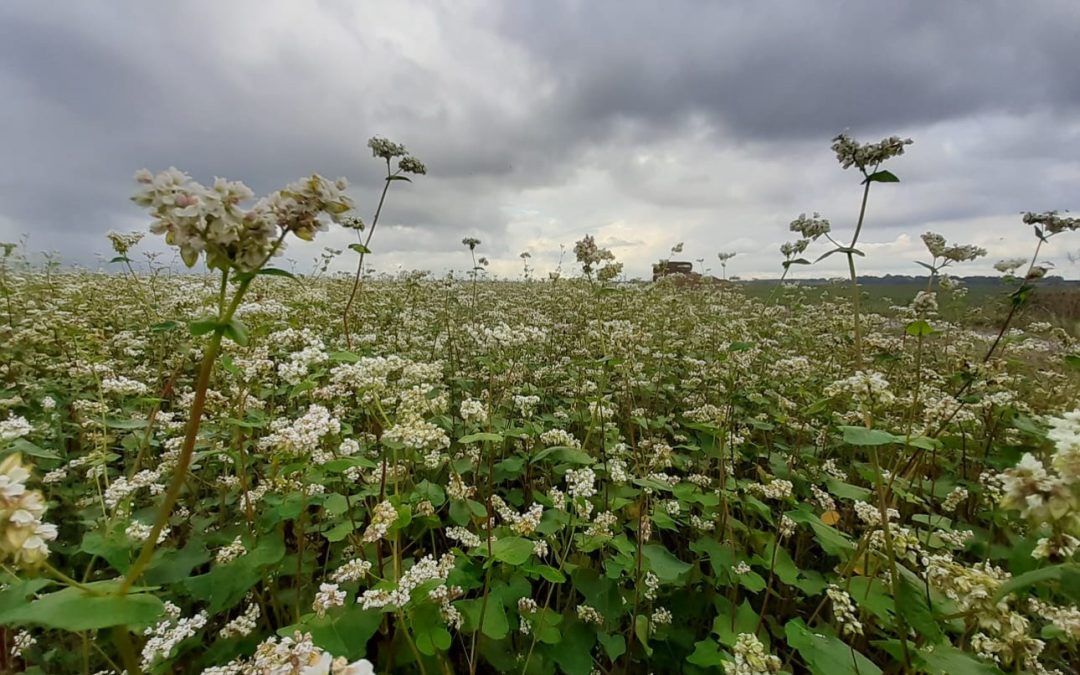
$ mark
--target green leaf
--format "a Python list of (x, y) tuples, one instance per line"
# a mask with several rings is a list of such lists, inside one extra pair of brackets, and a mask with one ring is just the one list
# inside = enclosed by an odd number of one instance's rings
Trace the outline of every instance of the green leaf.
[(895, 602), (898, 610), (909, 626), (917, 631), (933, 644), (938, 644), (945, 641), (945, 637), (941, 630), (939, 622), (928, 603), (925, 589), (919, 587), (915, 580), (904, 574), (900, 574), (900, 582), (897, 586)]
[(810, 525), (815, 534), (815, 539), (825, 552), (831, 555), (841, 556), (851, 551), (855, 546), (854, 542), (843, 533), (823, 522), (805, 506), (798, 508), (785, 514), (797, 523)]
[(241, 346), (246, 346), (248, 343), (248, 336), (246, 327), (239, 318), (234, 317), (225, 325), (223, 329), (224, 336)]
[(344, 540), (348, 535), (354, 531), (352, 523), (346, 519), (323, 532), (323, 536), (330, 542), (336, 542)]
[(146, 572), (145, 578), (148, 583), (156, 585), (168, 585), (180, 582), (189, 577), (194, 568), (207, 562), (211, 559), (211, 555), (200, 541), (191, 541), (185, 548), (178, 550), (173, 549), (157, 550), (151, 563)]
[(257, 546), (248, 553), (227, 564), (216, 566), (208, 573), (186, 579), (182, 584), (186, 592), (194, 598), (208, 603), (207, 610), (212, 616), (241, 602), (249, 589), (262, 579), (262, 570), (278, 562), (285, 556), (285, 544), (279, 537), (265, 536), (259, 542)]
[(894, 624), (895, 610), (895, 603), (885, 584), (879, 579), (869, 577), (855, 576), (850, 579), (848, 591), (854, 601), (862, 608), (874, 615), (886, 626), (890, 627)]
[(609, 659), (613, 662), (626, 652), (626, 644), (625, 639), (621, 633), (611, 635), (605, 632), (599, 632), (597, 637)]
[[(725, 606), (720, 608), (720, 613), (714, 618), (712, 630), (721, 643), (729, 647), (735, 645), (739, 634), (744, 633), (753, 633), (758, 622), (758, 613), (750, 604), (748, 600), (744, 600), (737, 608), (733, 607), (729, 603)], [(726, 599), (722, 602), (727, 603)]]
[[(7, 625), (16, 624), (36, 624), (68, 631), (86, 631), (120, 625), (145, 626), (154, 623), (163, 612), (164, 606), (160, 600), (152, 595), (139, 593), (123, 596), (110, 594), (93, 595), (77, 588), (72, 587), (42, 596), (31, 602), (0, 614), (0, 623)], [(109, 581), (110, 590), (115, 584)]]
[(131, 262), (129, 258), (125, 256), (116, 256), (109, 260), (109, 264), (121, 262), (126, 262), (124, 263)]
[(792, 265), (798, 264), (801, 265), (809, 265), (813, 263), (805, 258), (797, 258), (799, 259), (787, 260), (782, 262), (783, 267), (786, 269)]
[(329, 360), (337, 362), (354, 363), (359, 361), (361, 357), (359, 355), (346, 351), (336, 351), (338, 352), (333, 352), (328, 355)]
[(504, 537), (495, 541), (492, 546), (492, 557), (496, 560), (511, 565), (516, 566), (524, 564), (531, 556), (533, 551), (533, 543), (527, 539), (520, 537)]
[(205, 318), (194, 320), (188, 324), (191, 335), (196, 336), (201, 336), (210, 333), (219, 327), (218, 317), (205, 317)]
[(642, 553), (649, 563), (650, 568), (663, 583), (672, 583), (692, 568), (691, 564), (683, 562), (676, 557), (666, 548), (660, 544), (653, 543), (642, 546)]
[(425, 604), (414, 608), (411, 612), (412, 628), (416, 635), (415, 642), (421, 653), (432, 656), (439, 652), (449, 649), (451, 642), (451, 637), (444, 624), (435, 606), (429, 604)]
[(915, 337), (923, 337), (931, 335), (934, 332), (929, 323), (924, 320), (916, 320), (906, 325), (905, 332), (909, 335)]
[(150, 328), (151, 332), (159, 333), (162, 332), (168, 332), (174, 330), (179, 327), (179, 323), (172, 320), (166, 321), (154, 324)]
[(585, 452), (579, 449), (562, 446), (553, 446), (545, 449), (537, 453), (531, 458), (530, 463), (535, 463), (541, 461), (550, 457), (555, 463), (591, 464), (595, 462), (593, 458)]
[(310, 634), (315, 645), (336, 656), (344, 657), (349, 660), (360, 659), (367, 655), (366, 644), (377, 631), (383, 617), (379, 610), (365, 610), (355, 603), (348, 603), (346, 607), (321, 618), (310, 614), (299, 623), (278, 629), (278, 635), (284, 637), (292, 637), (296, 631)]
[(282, 269), (270, 267), (272, 268), (263, 268), (257, 271), (257, 275), (284, 277), (298, 282), (301, 280), (290, 272)]
[(105, 418), (104, 423), (106, 427), (125, 430), (143, 429), (148, 425), (148, 421), (145, 419), (132, 419), (110, 418)]
[(509, 624), (503, 603), (496, 596), (490, 595), (485, 606), (483, 598), (475, 598), (461, 601), (454, 603), (468, 621), (464, 629), (470, 632), (476, 629), (481, 620), (481, 613), (483, 613), (483, 625), (479, 628), (484, 635), (495, 640), (501, 640), (509, 634)]
[(122, 534), (118, 533), (113, 533), (106, 537), (100, 533), (91, 531), (84, 535), (79, 549), (83, 552), (100, 557), (116, 570), (121, 573), (127, 572), (130, 562), (130, 555), (133, 545), (132, 541)]
[(714, 639), (709, 638), (695, 643), (695, 649), (687, 658), (687, 662), (704, 668), (708, 668), (722, 665), (727, 660), (720, 650), (720, 646)]
[(899, 178), (894, 174), (886, 170), (880, 170), (867, 176), (864, 182), (875, 182), (894, 183), (899, 182)]
[(554, 652), (553, 658), (567, 675), (588, 675), (592, 671), (593, 663), (591, 653), (596, 640), (596, 633), (590, 626), (574, 618), (567, 623), (563, 630), (563, 638), (560, 644), (560, 648)]
[(856, 426), (839, 426), (843, 433), (843, 438), (844, 442), (850, 445), (865, 446), (879, 446), (897, 442), (903, 440), (888, 432)]
[(458, 441), (461, 444), (469, 444), (479, 442), (485, 442), (500, 443), (504, 440), (501, 434), (489, 432), (479, 432), (461, 437)]
[(363, 254), (370, 254), (371, 250), (366, 246), (362, 244), (358, 243), (353, 243), (348, 246), (348, 248), (358, 253)]
[(949, 645), (934, 645), (932, 649), (918, 649), (912, 651), (913, 661), (917, 669), (930, 675), (1002, 675), (1003, 671), (993, 664), (980, 660), (974, 656)]
[(857, 501), (867, 501), (872, 493), (869, 489), (843, 482), (830, 477), (826, 479), (826, 486), (829, 492), (839, 498)]
[(816, 633), (810, 630), (801, 619), (794, 619), (786, 624), (785, 633), (789, 646), (796, 650), (812, 673), (816, 675), (879, 675), (882, 671), (871, 661), (836, 637)]
[(44, 459), (53, 459), (57, 460), (61, 459), (60, 455), (55, 451), (42, 448), (35, 444), (23, 438), (18, 438), (8, 444), (4, 452), (18, 452), (27, 455)]
[(1041, 568), (1013, 577), (1008, 581), (1000, 586), (994, 598), (995, 603), (1010, 594), (1047, 581), (1054, 581), (1066, 579), (1070, 577), (1080, 577), (1080, 564), (1074, 563), (1065, 563)]
[(563, 616), (550, 608), (545, 608), (541, 607), (534, 615), (533, 620), (533, 629), (539, 641), (545, 644), (559, 644), (563, 638), (561, 632), (557, 627), (563, 621)]
[(634, 628), (635, 634), (639, 641), (647, 656), (651, 656), (653, 652), (653, 648), (648, 644), (649, 630), (649, 622), (648, 617), (641, 615), (635, 616)]
[(391, 175), (386, 178), (387, 182), (394, 181), (400, 181), (413, 182), (408, 177), (401, 175)]
[(5, 588), (0, 593), (0, 615), (26, 604), (28, 599), (43, 588), (54, 583), (46, 578), (38, 577), (31, 579), (7, 579)]

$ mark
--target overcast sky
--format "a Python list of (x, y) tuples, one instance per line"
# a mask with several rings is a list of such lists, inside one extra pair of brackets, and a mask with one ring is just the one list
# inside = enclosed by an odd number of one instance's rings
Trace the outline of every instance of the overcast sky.
[[(957, 271), (984, 274), (1001, 257), (1030, 254), (1034, 240), (1019, 211), (1080, 208), (1080, 1), (841, 2), (466, 1), (412, 2), (217, 0), (172, 2), (3, 0), (0, 11), (0, 242), (29, 234), (31, 250), (56, 250), (68, 261), (92, 266), (107, 250), (106, 231), (145, 229), (149, 219), (129, 201), (135, 169), (177, 166), (205, 183), (217, 176), (243, 180), (261, 195), (309, 172), (348, 177), (361, 214), (369, 221), (381, 185), (379, 165), (364, 144), (374, 134), (401, 142), (428, 166), (429, 176), (394, 185), (373, 243), (375, 268), (465, 269), (469, 259), (460, 239), (475, 235), (497, 274), (520, 274), (522, 250), (542, 275), (554, 268), (564, 244), (570, 266), (573, 242), (590, 232), (637, 276), (682, 240), (686, 260), (702, 259), (715, 271), (717, 251), (738, 252), (727, 273), (763, 277), (780, 273), (778, 246), (792, 237), (787, 224), (801, 212), (821, 211), (839, 235), (849, 238), (859, 206), (859, 176), (836, 163), (829, 141), (843, 130), (866, 142), (895, 134), (915, 139), (907, 154), (888, 165), (902, 183), (874, 186), (864, 232), (865, 272), (918, 274), (925, 250), (918, 236), (928, 230), (990, 250), (988, 258)], [(340, 228), (286, 253), (306, 270), (325, 244), (341, 248), (352, 240)], [(1068, 277), (1080, 276), (1065, 254), (1080, 249), (1080, 232), (1056, 237), (1046, 256)], [(817, 268), (798, 268), (796, 277), (840, 274), (843, 262), (836, 256)]]

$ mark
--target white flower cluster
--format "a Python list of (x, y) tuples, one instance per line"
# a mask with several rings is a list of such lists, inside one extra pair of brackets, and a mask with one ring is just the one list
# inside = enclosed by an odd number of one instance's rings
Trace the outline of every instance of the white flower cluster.
[(434, 602), (439, 606), (440, 613), (444, 621), (456, 630), (460, 629), (464, 622), (464, 618), (458, 609), (451, 604), (452, 601), (460, 597), (464, 594), (464, 590), (458, 586), (447, 586), (443, 584), (437, 586), (428, 592), (428, 598)]
[(343, 658), (336, 658), (314, 645), (311, 635), (297, 632), (293, 636), (284, 638), (270, 637), (260, 644), (251, 658), (246, 660), (234, 660), (223, 666), (214, 667), (203, 670), (202, 675), (375, 675), (374, 664), (364, 659), (351, 663)]
[(238, 535), (230, 544), (220, 548), (215, 555), (215, 561), (219, 564), (226, 564), (234, 560), (248, 552), (242, 541), (242, 537)]
[(322, 583), (315, 597), (312, 605), (313, 609), (319, 617), (323, 617), (329, 609), (343, 606), (346, 598), (346, 592), (339, 590), (338, 584), (334, 583)]
[(313, 455), (319, 452), (323, 437), (340, 433), (340, 421), (332, 416), (326, 407), (312, 403), (304, 415), (293, 421), (286, 418), (279, 418), (271, 421), (271, 433), (259, 440), (259, 449), (278, 451), (287, 455), (299, 457)]
[(449, 539), (460, 542), (464, 547), (471, 548), (479, 547), (482, 542), (481, 538), (463, 527), (454, 526), (446, 529), (445, 534)]
[(858, 620), (854, 602), (848, 593), (835, 584), (830, 584), (825, 592), (832, 603), (833, 612), (835, 620), (841, 625), (843, 634), (846, 636), (863, 635), (863, 626)]
[(229, 622), (219, 630), (219, 636), (224, 639), (228, 639), (234, 637), (243, 637), (248, 635), (255, 630), (257, 626), (257, 622), (261, 614), (260, 606), (256, 603), (252, 602), (247, 606), (242, 614)]
[(325, 212), (335, 223), (354, 206), (343, 192), (348, 184), (342, 177), (333, 182), (316, 175), (297, 181), (259, 201), (249, 210), (239, 205), (252, 198), (254, 193), (243, 183), (217, 178), (212, 187), (203, 186), (181, 171), (171, 168), (156, 175), (144, 169), (136, 173), (135, 179), (141, 188), (132, 199), (138, 205), (149, 209), (155, 219), (149, 228), (152, 233), (166, 236), (166, 243), (178, 247), (184, 263), (192, 267), (204, 251), (209, 268), (224, 269), (234, 266), (243, 271), (254, 271), (273, 255), (279, 255), (283, 248), (278, 237), (290, 232), (303, 240), (312, 240), (316, 231), (328, 229), (319, 219)]
[(607, 466), (608, 476), (611, 481), (615, 483), (627, 483), (630, 479), (630, 475), (627, 468), (627, 464), (624, 459), (613, 458), (608, 461)]
[(566, 472), (565, 477), (567, 485), (567, 493), (574, 498), (580, 497), (587, 498), (596, 495), (595, 482), (595, 474), (591, 468), (586, 467), (581, 469), (571, 469)]
[(391, 502), (384, 500), (374, 508), (371, 521), (364, 533), (361, 540), (366, 543), (371, 543), (382, 539), (390, 528), (398, 518), (398, 514)]
[(467, 398), (461, 402), (459, 410), (462, 420), (466, 422), (473, 422), (479, 424), (486, 424), (488, 417), (486, 407), (483, 402), (476, 399)]
[(531, 617), (538, 609), (538, 605), (534, 599), (527, 597), (518, 598), (517, 606), (520, 617), (519, 631), (523, 634), (529, 634), (532, 629)]
[(759, 496), (769, 499), (781, 500), (786, 499), (792, 496), (794, 487), (791, 481), (783, 479), (773, 479), (768, 484), (755, 483), (751, 483), (746, 486), (747, 491)]
[(974, 260), (987, 254), (986, 250), (973, 245), (958, 245), (948, 246), (945, 237), (939, 234), (928, 232), (921, 236), (928, 250), (933, 258), (942, 258), (950, 262), (964, 262)]
[(673, 618), (672, 613), (667, 609), (662, 607), (655, 610), (650, 617), (649, 622), (651, 631), (656, 631), (659, 627), (664, 626), (671, 625)]
[[(126, 536), (137, 542), (143, 542), (150, 538), (152, 531), (152, 526), (137, 520), (133, 520), (125, 530)], [(165, 542), (172, 528), (165, 526), (159, 533), (156, 542), (158, 544)]]
[(1029, 607), (1031, 614), (1049, 620), (1051, 624), (1067, 636), (1069, 640), (1075, 642), (1080, 641), (1080, 607), (1072, 606), (1064, 607), (1055, 605), (1033, 598), (1028, 600)]
[(939, 309), (936, 292), (922, 290), (917, 293), (910, 306), (911, 310), (916, 317), (925, 318), (931, 318), (937, 315)]
[(142, 668), (149, 669), (156, 661), (167, 659), (181, 642), (193, 636), (207, 624), (208, 616), (204, 610), (189, 618), (181, 618), (181, 609), (170, 602), (165, 602), (165, 611), (167, 618), (153, 626), (146, 629), (144, 633), (147, 639), (141, 653), (142, 659)]
[(5, 442), (10, 441), (27, 436), (33, 431), (33, 427), (25, 417), (17, 416), (12, 416), (0, 422), (0, 442)]
[(830, 511), (836, 509), (835, 501), (829, 493), (816, 485), (812, 484), (810, 487), (811, 493), (815, 502), (822, 511)]
[(456, 473), (452, 473), (449, 478), (446, 489), (448, 495), (451, 499), (461, 501), (471, 497), (475, 492), (475, 487), (465, 484), (461, 476)]
[(123, 256), (127, 254), (129, 250), (138, 244), (146, 234), (142, 232), (135, 232), (123, 233), (111, 230), (106, 235), (110, 242), (114, 251), (119, 255)]
[(611, 529), (618, 521), (617, 517), (610, 511), (604, 511), (599, 513), (595, 516), (593, 521), (585, 531), (586, 536), (609, 537), (614, 536)]
[[(858, 518), (864, 523), (871, 526), (881, 525), (881, 512), (879, 506), (868, 502), (856, 501), (854, 504), (854, 509)], [(896, 509), (891, 508), (887, 508), (886, 512), (890, 520), (898, 519), (900, 514)]]
[(513, 400), (515, 406), (522, 417), (529, 418), (533, 416), (541, 400), (539, 396), (533, 395), (514, 395)]
[(526, 536), (533, 534), (540, 523), (543, 513), (543, 506), (535, 501), (525, 513), (519, 514), (508, 506), (500, 496), (494, 494), (491, 499), (494, 508), (502, 520), (511, 527), (515, 534)]
[(835, 381), (825, 387), (824, 394), (830, 397), (849, 395), (856, 401), (861, 403), (886, 405), (892, 402), (895, 398), (890, 389), (890, 384), (881, 373), (873, 371), (866, 372), (859, 370), (850, 377)]
[(574, 436), (565, 430), (557, 429), (551, 429), (540, 434), (539, 438), (542, 444), (549, 447), (563, 447), (580, 448), (581, 444)]
[(111, 509), (115, 509), (124, 500), (130, 497), (140, 490), (149, 487), (151, 494), (159, 494), (164, 491), (164, 485), (158, 482), (161, 477), (162, 468), (145, 469), (136, 473), (130, 480), (124, 476), (119, 476), (114, 479), (105, 490), (104, 499), (106, 506)]
[(912, 139), (902, 139), (896, 136), (890, 137), (876, 143), (869, 143), (861, 144), (846, 134), (841, 133), (833, 139), (832, 148), (844, 170), (854, 166), (865, 172), (867, 168), (874, 169), (882, 163), (890, 158), (904, 154), (904, 147), (913, 143)]
[(280, 378), (289, 384), (296, 385), (303, 381), (312, 366), (326, 362), (328, 357), (321, 340), (312, 336), (312, 342), (304, 346), (301, 350), (291, 353), (287, 362), (277, 364), (277, 371)]
[(782, 663), (779, 658), (766, 652), (764, 644), (754, 635), (749, 633), (742, 633), (737, 636), (736, 642), (732, 650), (734, 657), (734, 661), (724, 661), (723, 666), (726, 675), (766, 675), (780, 671)]
[(942, 509), (946, 512), (950, 512), (954, 511), (964, 502), (968, 499), (969, 495), (968, 491), (962, 487), (956, 487), (945, 498), (942, 503)]
[(128, 378), (124, 376), (117, 376), (102, 379), (100, 387), (103, 393), (108, 394), (113, 394), (121, 396), (147, 396), (150, 392), (150, 388), (145, 384), (136, 380)]
[(1045, 235), (1050, 235), (1057, 234), (1066, 230), (1075, 231), (1080, 229), (1080, 218), (1063, 216), (1057, 211), (1047, 211), (1049, 212), (1037, 213), (1028, 212), (1023, 215), (1023, 223), (1040, 227)]
[(438, 426), (419, 417), (409, 416), (390, 427), (383, 435), (383, 440), (400, 443), (409, 449), (420, 450), (438, 451), (449, 447), (450, 440), (445, 430)]
[(644, 580), (645, 589), (643, 593), (644, 598), (648, 600), (655, 600), (660, 586), (660, 579), (651, 571), (647, 571)]
[(21, 630), (14, 636), (10, 650), (10, 655), (14, 658), (22, 656), (25, 651), (38, 642), (27, 630)]
[[(831, 231), (830, 221), (816, 212), (809, 216), (803, 213), (790, 223), (789, 227), (790, 231), (799, 233), (802, 237), (802, 241), (811, 240), (815, 240), (820, 237), (827, 234)], [(792, 247), (790, 255), (805, 250), (806, 245), (800, 242)], [(789, 256), (789, 252), (784, 252), (786, 258)]]
[(15, 452), (0, 462), (0, 561), (11, 559), (18, 565), (30, 567), (38, 564), (46, 559), (49, 553), (48, 542), (57, 538), (57, 529), (55, 525), (43, 522), (42, 518), (47, 508), (43, 496), (39, 491), (27, 489), (26, 482), (31, 476), (30, 470), (22, 464), (21, 455)]
[(604, 621), (603, 617), (594, 607), (583, 604), (576, 607), (576, 613), (579, 619), (586, 623), (592, 623), (596, 625), (602, 625)]
[(345, 583), (357, 581), (369, 573), (372, 567), (372, 563), (359, 558), (355, 558), (342, 565), (333, 572), (330, 576), (331, 581), (338, 583)]
[(432, 580), (438, 580), (444, 583), (455, 563), (455, 557), (450, 554), (445, 554), (437, 561), (429, 554), (418, 561), (402, 575), (396, 588), (392, 590), (374, 589), (365, 591), (358, 601), (364, 609), (377, 608), (392, 606), (400, 608), (405, 606), (410, 600), (412, 591), (419, 585)]
[(1050, 428), (1046, 436), (1055, 443), (1055, 451), (1051, 458), (1050, 470), (1030, 453), (1025, 453), (1018, 464), (998, 475), (1003, 493), (1000, 503), (1005, 508), (1017, 509), (1034, 527), (1049, 526), (1053, 534), (1035, 550), (1038, 556), (1067, 558), (1077, 549), (1080, 532), (1080, 409), (1047, 420)]

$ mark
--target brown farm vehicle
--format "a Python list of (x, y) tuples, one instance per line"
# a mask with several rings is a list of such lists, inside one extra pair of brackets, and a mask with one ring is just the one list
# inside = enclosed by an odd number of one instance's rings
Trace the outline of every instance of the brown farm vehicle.
[(683, 275), (688, 279), (697, 280), (701, 280), (701, 275), (693, 271), (693, 265), (691, 262), (679, 261), (662, 261), (652, 264), (653, 276), (653, 282), (668, 275)]

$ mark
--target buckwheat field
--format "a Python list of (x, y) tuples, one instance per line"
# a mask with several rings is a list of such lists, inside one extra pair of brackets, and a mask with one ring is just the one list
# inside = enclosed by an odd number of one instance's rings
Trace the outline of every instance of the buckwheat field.
[[(521, 281), (489, 280), (480, 239), (462, 240), (473, 269), (466, 276), (366, 275), (364, 264), (378, 258), (378, 220), (384, 206), (422, 189), (426, 167), (397, 143), (375, 137), (368, 145), (386, 177), (370, 201), (354, 205), (344, 181), (308, 176), (260, 200), (239, 181), (202, 185), (178, 169), (136, 173), (132, 199), (147, 211), (144, 231), (109, 234), (114, 257), (106, 273), (32, 263), (22, 247), (5, 244), (0, 272), (0, 665), (10, 673), (360, 674), (365, 673), (667, 673), (968, 674), (1077, 672), (1080, 634), (1080, 345), (1065, 326), (1023, 320), (1047, 270), (1041, 256), (1080, 229), (1080, 221), (1055, 212), (1025, 214), (1015, 224), (1033, 232), (1026, 258), (1002, 261), (1001, 312), (993, 325), (943, 318), (945, 305), (964, 306), (964, 289), (949, 273), (986, 252), (926, 233), (925, 291), (882, 314), (869, 312), (857, 276), (874, 194), (905, 189), (885, 166), (912, 142), (895, 136), (867, 145), (841, 134), (832, 143), (860, 217), (840, 227), (818, 214), (798, 215), (776, 263), (784, 275), (831, 255), (847, 261), (851, 296), (821, 300), (813, 289), (779, 284), (763, 298), (745, 293), (738, 282), (670, 274), (652, 282), (620, 282), (621, 264), (591, 237), (579, 240), (557, 274), (536, 273), (524, 253)], [(314, 273), (296, 275), (274, 264), (286, 246), (341, 226), (357, 233), (350, 251), (328, 251)], [(144, 237), (165, 237), (191, 272), (143, 258)], [(341, 277), (326, 270), (338, 255), (357, 271)]]

